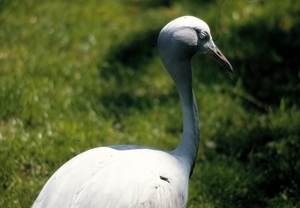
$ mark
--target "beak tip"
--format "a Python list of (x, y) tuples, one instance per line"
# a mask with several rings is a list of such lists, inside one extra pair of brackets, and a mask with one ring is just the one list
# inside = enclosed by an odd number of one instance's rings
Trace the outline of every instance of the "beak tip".
[(226, 70), (227, 69), (228, 72), (233, 73), (233, 68), (227, 59), (225, 59), (224, 63), (223, 61), (223, 66)]

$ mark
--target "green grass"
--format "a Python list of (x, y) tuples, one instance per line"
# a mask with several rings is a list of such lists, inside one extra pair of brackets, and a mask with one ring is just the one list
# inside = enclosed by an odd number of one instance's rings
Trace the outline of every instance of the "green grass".
[(295, 49), (299, 48), (300, 4), (296, 1), (240, 1), (149, 1), (122, 0), (56, 1), (36, 1), (0, 0), (0, 191), (0, 207), (30, 207), (48, 178), (65, 162), (79, 153), (94, 147), (118, 144), (131, 144), (146, 145), (168, 150), (174, 149), (179, 142), (182, 126), (181, 108), (175, 87), (160, 62), (156, 47), (156, 40), (160, 29), (170, 20), (182, 15), (190, 14), (202, 18), (209, 24), (216, 43), (233, 65), (235, 73), (229, 74), (210, 58), (199, 54), (193, 59), (194, 89), (198, 102), (201, 131), (201, 144), (194, 172), (190, 180), (189, 207), (299, 207), (300, 139), (299, 61)]

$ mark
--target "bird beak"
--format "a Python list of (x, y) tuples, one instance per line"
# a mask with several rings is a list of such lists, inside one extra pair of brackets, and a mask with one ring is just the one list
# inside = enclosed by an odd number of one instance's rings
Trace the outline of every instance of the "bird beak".
[(213, 47), (208, 47), (209, 50), (207, 54), (211, 56), (222, 66), (230, 72), (233, 73), (233, 69), (231, 65), (224, 55), (222, 53), (218, 48), (219, 47), (215, 46), (212, 48)]

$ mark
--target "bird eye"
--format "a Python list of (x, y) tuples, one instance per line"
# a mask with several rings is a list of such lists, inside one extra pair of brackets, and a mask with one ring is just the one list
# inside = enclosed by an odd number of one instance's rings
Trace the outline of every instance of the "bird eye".
[(202, 30), (199, 34), (200, 39), (206, 39), (208, 36), (207, 32), (203, 31)]

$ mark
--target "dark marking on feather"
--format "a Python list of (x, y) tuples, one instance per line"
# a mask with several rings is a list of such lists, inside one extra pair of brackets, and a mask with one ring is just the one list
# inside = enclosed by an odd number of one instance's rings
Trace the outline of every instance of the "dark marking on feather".
[(165, 181), (169, 183), (170, 183), (170, 182), (167, 177), (161, 176), (160, 175), (160, 179)]

